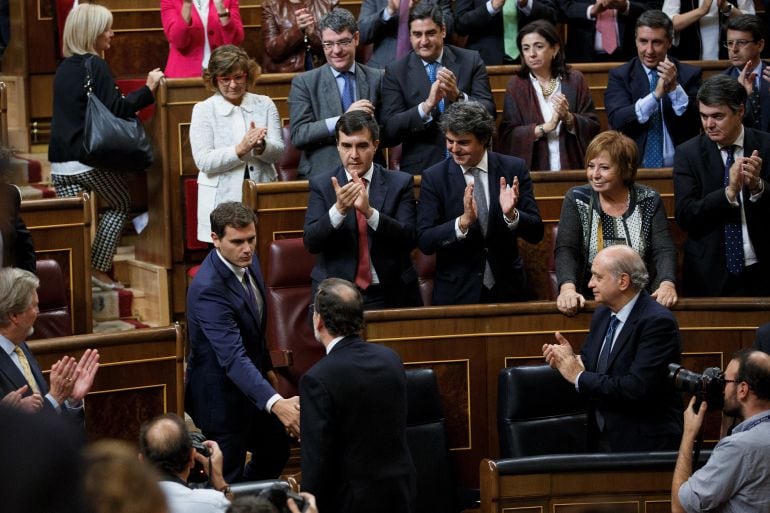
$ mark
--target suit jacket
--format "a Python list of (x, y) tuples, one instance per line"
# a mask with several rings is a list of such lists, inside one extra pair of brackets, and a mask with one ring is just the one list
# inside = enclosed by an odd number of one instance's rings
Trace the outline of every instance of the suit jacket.
[[(466, 48), (478, 51), (482, 59), (487, 66), (504, 64), (505, 51), (504, 46), (504, 30), (502, 10), (494, 15), (490, 15), (487, 9), (486, 0), (457, 0), (455, 7), (457, 15), (456, 28), (458, 34), (468, 36)], [(533, 0), (532, 10), (529, 16), (525, 16), (519, 9), (517, 19), (519, 30), (530, 22), (539, 19), (544, 19), (555, 24), (557, 20), (557, 11), (553, 0)]]
[(36, 259), (32, 237), (19, 213), (21, 198), (19, 190), (15, 185), (0, 183), (0, 211), (3, 215), (0, 219), (0, 240), (2, 240), (2, 265), (16, 267), (36, 273)]
[[(635, 140), (639, 149), (639, 161), (642, 161), (650, 121), (640, 124), (637, 119), (635, 109), (635, 102), (649, 94), (649, 80), (646, 70), (638, 58), (635, 57), (628, 62), (617, 68), (610, 70), (608, 84), (605, 93), (605, 106), (610, 127), (621, 132)], [(675, 147), (699, 133), (700, 127), (697, 99), (697, 92), (701, 84), (701, 69), (670, 58), (678, 68), (677, 80), (689, 98), (688, 106), (681, 117), (675, 114), (668, 95), (663, 95), (663, 116), (665, 125)]]
[[(461, 168), (452, 160), (446, 160), (425, 170), (422, 178), (417, 223), (418, 246), (426, 254), (436, 253), (436, 270), (433, 294), (433, 305), (479, 303), (482, 290), (485, 264), (488, 260), (496, 283), (495, 289), (506, 291), (506, 301), (526, 299), (526, 275), (518, 249), (518, 236), (534, 245), (542, 239), (544, 230), (538, 207), (535, 201), (531, 179), (523, 161), (519, 158), (488, 152), (489, 176), (489, 226), (485, 239), (477, 222), (471, 225), (465, 238), (459, 241), (455, 232), (455, 219), (463, 214), (463, 196), (466, 185)], [(505, 177), (507, 184), (512, 184), (514, 176), (519, 179), (518, 226), (512, 230), (506, 225), (499, 202), (500, 177)]]
[(760, 350), (766, 353), (770, 353), (770, 323), (766, 323), (761, 326), (757, 329), (756, 336), (755, 340), (752, 347), (756, 349)]
[[(678, 447), (682, 431), (681, 398), (667, 378), (669, 363), (679, 363), (681, 355), (681, 344), (676, 319), (670, 311), (656, 302), (647, 292), (642, 291), (616, 339), (609, 358), (609, 364), (606, 375), (595, 371), (602, 344), (610, 322), (611, 310), (603, 305), (597, 308), (592, 318), (589, 333), (580, 352), (585, 369), (578, 379), (579, 393), (588, 398), (594, 411), (598, 411), (605, 419), (605, 434), (613, 452), (674, 450)], [(596, 425), (590, 421), (589, 435), (596, 436)], [(595, 415), (589, 415), (590, 419), (595, 420)]]
[[(730, 291), (724, 289), (728, 276), (725, 259), (724, 242), (724, 227), (726, 222), (741, 222), (740, 209), (732, 207), (726, 199), (723, 183), (724, 165), (717, 145), (704, 134), (687, 141), (677, 150), (673, 169), (676, 221), (688, 235), (684, 245), (683, 281), (683, 293), (688, 296), (717, 296), (730, 295)], [(761, 275), (767, 276), (770, 271), (770, 237), (767, 230), (767, 222), (770, 217), (770, 182), (770, 134), (745, 127), (744, 144), (744, 155), (749, 155), (756, 149), (763, 161), (760, 176), (764, 181), (765, 192), (757, 202), (743, 201), (749, 235), (761, 267)], [(749, 192), (744, 190), (744, 197), (748, 198)]]
[[(747, 98), (745, 108), (744, 125), (751, 128), (755, 128), (766, 132), (770, 131), (770, 85), (760, 77), (759, 81), (760, 109), (760, 119), (756, 121), (753, 111), (753, 103), (751, 97)], [(721, 73), (736, 78), (740, 75), (741, 69), (731, 66)], [(762, 61), (762, 70), (770, 66), (770, 62)]]
[[(363, 0), (358, 19), (361, 44), (373, 44), (373, 52), (366, 64), (371, 67), (382, 69), (395, 60), (396, 53), (399, 18), (398, 12), (387, 21), (383, 21), (382, 14), (387, 5), (389, 0)], [(452, 36), (454, 25), (454, 15), (452, 9), (452, 4), (450, 0), (425, 0), (424, 3), (438, 5), (442, 12), (448, 40)]]
[[(212, 249), (204, 260), (187, 293), (188, 338), (190, 346), (187, 369), (186, 398), (186, 410), (205, 433), (231, 433), (240, 431), (248, 425), (255, 409), (264, 409), (266, 403), (276, 392), (264, 377), (272, 367), (265, 341), (266, 317), (266, 300), (258, 320), (254, 310), (249, 304), (242, 284)], [(264, 284), (257, 259), (255, 255), (249, 270), (264, 300)]]
[[(438, 125), (441, 115), (437, 106), (431, 114), (432, 120), (427, 123), (421, 119), (417, 106), (428, 97), (431, 85), (421, 58), (411, 51), (408, 55), (387, 66), (383, 80), (382, 102), (383, 106), (381, 118), (384, 125), (384, 141), (387, 146), (402, 144), (402, 151), (400, 169), (413, 174), (421, 174), (424, 169), (444, 159), (446, 148), (444, 135)], [(469, 99), (481, 102), (494, 117), (496, 113), (485, 65), (477, 52), (448, 45), (444, 45), (442, 65), (452, 71), (456, 77), (458, 88), (469, 96)]]
[(406, 440), (407, 395), (404, 370), (399, 356), (389, 348), (361, 340), (358, 336), (352, 335), (342, 339), (332, 348), (331, 352), (312, 367), (300, 380), (301, 424), (301, 461), (303, 490), (315, 494), (319, 510), (340, 513), (387, 513), (412, 511), (415, 473)]
[[(383, 290), (387, 307), (418, 306), (420, 302), (416, 271), (411, 262), (410, 253), (416, 245), (415, 232), (415, 199), (413, 189), (413, 177), (405, 172), (388, 170), (375, 163), (369, 191), (369, 204), (380, 212), (378, 230), (368, 227), (368, 237), (370, 256)], [(310, 192), (305, 220), (303, 240), (306, 247), (311, 253), (318, 254), (311, 276), (313, 281), (313, 298), (319, 282), (329, 277), (338, 277), (354, 282), (358, 260), (358, 233), (355, 210), (351, 208), (338, 230), (332, 227), (328, 212), (337, 199), (331, 181), (333, 175), (341, 186), (348, 182), (344, 168), (340, 165), (336, 170), (315, 175), (310, 180)]]
[(630, 8), (627, 14), (620, 13), (617, 17), (619, 41), (618, 49), (612, 55), (600, 54), (594, 50), (596, 30), (596, 20), (587, 19), (587, 9), (594, 4), (595, 0), (563, 0), (557, 3), (561, 10), (561, 14), (569, 26), (568, 40), (565, 49), (568, 62), (591, 62), (597, 60), (625, 62), (636, 55), (635, 36), (635, 24), (638, 17), (646, 10), (661, 9), (663, 0), (630, 1)]
[[(344, 114), (338, 87), (330, 65), (325, 64), (319, 68), (297, 75), (293, 78), (289, 95), (291, 141), (293, 145), (303, 151), (299, 166), (299, 176), (306, 177), (316, 174), (328, 172), (341, 165), (334, 133), (329, 134), (325, 119), (340, 116)], [(355, 66), (357, 99), (369, 99), (379, 115), (382, 71), (357, 63)]]

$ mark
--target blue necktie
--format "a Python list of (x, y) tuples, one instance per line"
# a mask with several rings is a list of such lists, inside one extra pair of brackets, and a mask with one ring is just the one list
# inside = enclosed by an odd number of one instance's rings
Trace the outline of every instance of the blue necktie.
[[(731, 274), (738, 275), (743, 271), (744, 263), (744, 256), (741, 223), (733, 223), (729, 222), (725, 224), (725, 247), (726, 265), (728, 270)], [(735, 162), (734, 157), (735, 145), (731, 145), (721, 148), (727, 152), (727, 157), (724, 171), (723, 186), (727, 186), (729, 182), (729, 172), (730, 168)], [(741, 202), (740, 191), (736, 199)]]
[[(663, 166), (663, 133), (662, 118), (660, 108), (660, 101), (658, 99), (656, 109), (650, 117), (647, 138), (644, 150), (643, 167), (648, 168), (659, 168)], [(657, 73), (654, 70), (649, 72), (649, 85), (651, 94), (655, 90), (658, 79)]]
[(254, 289), (251, 282), (248, 269), (246, 269), (244, 275), (243, 279), (243, 283), (248, 301), (254, 310), (257, 319), (260, 319), (261, 314), (261, 310), (255, 294)]
[(611, 318), (597, 362), (597, 373), (605, 375), (608, 368), (608, 363), (612, 348), (612, 343), (617, 326), (620, 322), (616, 315), (612, 314)]
[[(437, 73), (439, 64), (436, 60), (427, 64), (427, 71), (430, 83), (433, 84), (437, 79)], [(439, 103), (438, 108), (439, 112), (443, 113), (445, 107), (444, 103), (444, 99), (442, 98)]]
[(355, 100), (354, 88), (353, 81), (353, 74), (349, 71), (341, 73), (344, 80), (344, 84), (341, 96), (341, 98), (343, 113), (347, 111), (350, 106)]

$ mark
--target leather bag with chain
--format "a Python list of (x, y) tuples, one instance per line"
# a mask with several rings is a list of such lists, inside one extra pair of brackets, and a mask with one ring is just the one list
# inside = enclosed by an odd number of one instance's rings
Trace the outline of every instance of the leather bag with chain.
[(82, 155), (80, 161), (95, 168), (128, 172), (142, 171), (153, 163), (153, 154), (152, 147), (141, 122), (136, 116), (126, 119), (114, 115), (93, 92), (91, 78), (92, 74), (91, 57), (85, 61), (87, 103), (84, 126)]

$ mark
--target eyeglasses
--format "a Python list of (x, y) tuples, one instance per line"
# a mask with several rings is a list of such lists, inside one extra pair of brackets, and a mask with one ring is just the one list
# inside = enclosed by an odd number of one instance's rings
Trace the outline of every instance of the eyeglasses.
[(325, 50), (332, 50), (335, 46), (339, 46), (341, 48), (347, 48), (353, 43), (353, 39), (347, 38), (337, 41), (322, 41), (322, 45)]
[(219, 85), (228, 85), (232, 82), (241, 83), (245, 81), (247, 76), (245, 73), (239, 73), (241, 74), (231, 75), (233, 76), (215, 77)]
[(728, 40), (723, 43), (723, 47), (730, 49), (734, 47), (734, 46), (740, 49), (744, 47), (750, 43), (754, 43), (754, 40), (746, 40), (740, 39), (738, 40)]

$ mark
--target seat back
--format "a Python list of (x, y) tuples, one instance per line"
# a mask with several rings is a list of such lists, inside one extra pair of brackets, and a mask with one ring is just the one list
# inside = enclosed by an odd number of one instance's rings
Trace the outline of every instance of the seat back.
[(587, 405), (577, 392), (574, 386), (563, 378), (558, 371), (547, 365), (510, 367), (499, 372), (498, 389), (498, 429), (501, 459), (549, 454), (572, 453), (585, 453), (587, 449)]
[(407, 419), (407, 441), (416, 470), (417, 484), (417, 492), (415, 513), (451, 513), (457, 511), (456, 502), (457, 493), (451, 470), (452, 466), (449, 454), (444, 415), (435, 374), (432, 369), (415, 369), (406, 371), (408, 400)]
[(72, 320), (63, 273), (60, 266), (56, 260), (46, 259), (36, 261), (36, 271), (40, 281), (38, 291), (39, 307), (39, 313), (34, 325), (34, 333), (28, 339), (41, 339), (72, 335)]
[(426, 255), (416, 248), (412, 253), (412, 260), (418, 275), (418, 281), (420, 294), (424, 306), (430, 306), (432, 303), (432, 296), (434, 284), (435, 272), (435, 254), (431, 255)]
[(193, 178), (184, 179), (183, 185), (184, 189), (185, 215), (185, 239), (184, 243), (187, 250), (204, 250), (208, 248), (207, 243), (197, 240), (197, 216), (198, 196), (197, 179)]
[(301, 155), (301, 151), (292, 145), (291, 138), (290, 127), (287, 125), (282, 127), (281, 133), (284, 145), (284, 151), (281, 158), (276, 164), (276, 168), (279, 181), (290, 181), (297, 180), (298, 175), (298, 171)]
[(558, 282), (555, 265), (555, 255), (556, 241), (558, 233), (558, 223), (555, 223), (551, 228), (550, 251), (548, 251), (548, 280), (549, 290), (548, 288), (549, 295), (548, 300), (555, 301), (558, 297), (559, 291)]
[(311, 299), (311, 281), (310, 274), (315, 262), (315, 257), (304, 248), (302, 238), (293, 238), (271, 241), (268, 251), (268, 272), (266, 277), (267, 299), (269, 313), (267, 323), (267, 339), (271, 350), (282, 350), (290, 353), (290, 363), (286, 368), (277, 369), (279, 380), (279, 392), (286, 397), (297, 395), (299, 378), (325, 354), (323, 346), (315, 340), (309, 316), (309, 307)]

